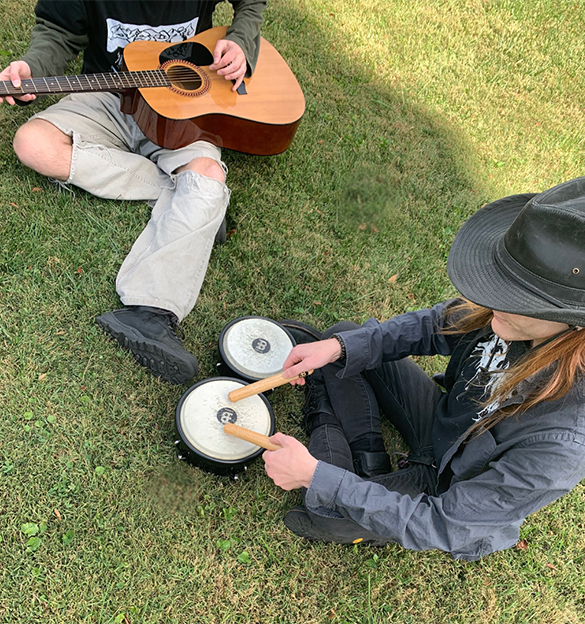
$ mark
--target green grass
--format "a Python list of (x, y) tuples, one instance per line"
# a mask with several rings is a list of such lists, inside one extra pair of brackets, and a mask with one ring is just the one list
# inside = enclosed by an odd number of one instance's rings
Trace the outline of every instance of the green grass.
[[(286, 531), (280, 519), (298, 496), (275, 489), (258, 461), (238, 483), (210, 475), (176, 461), (173, 445), (173, 412), (183, 390), (156, 380), (96, 330), (94, 316), (119, 305), (114, 286), (117, 269), (150, 215), (145, 204), (99, 200), (79, 190), (70, 195), (18, 164), (10, 145), (15, 129), (47, 101), (22, 109), (0, 107), (0, 223), (0, 401), (0, 622), (5, 623), (346, 623), (497, 623), (572, 624), (585, 621), (585, 491), (582, 484), (561, 500), (527, 519), (521, 530), (529, 548), (495, 554), (478, 563), (464, 564), (439, 551), (414, 553), (392, 544), (380, 549), (307, 544)], [(227, 243), (214, 249), (203, 291), (194, 312), (185, 320), (186, 344), (201, 360), (200, 380), (215, 374), (217, 336), (227, 322), (243, 314), (298, 318), (323, 328), (341, 319), (385, 318), (453, 295), (444, 265), (453, 236), (463, 221), (485, 203), (507, 194), (540, 190), (584, 173), (584, 4), (578, 0), (372, 0), (272, 0), (262, 34), (285, 56), (305, 91), (307, 110), (292, 147), (284, 154), (268, 158), (225, 153), (232, 196), (227, 227), (235, 231)], [(0, 6), (0, 62), (4, 65), (24, 52), (32, 23), (32, 1), (4, 0)], [(301, 397), (283, 387), (271, 397), (279, 429), (305, 440), (297, 420)], [(218, 24), (230, 19), (226, 6), (217, 13)], [(443, 364), (428, 360), (424, 364), (430, 372)], [(400, 446), (388, 432), (392, 451)]]

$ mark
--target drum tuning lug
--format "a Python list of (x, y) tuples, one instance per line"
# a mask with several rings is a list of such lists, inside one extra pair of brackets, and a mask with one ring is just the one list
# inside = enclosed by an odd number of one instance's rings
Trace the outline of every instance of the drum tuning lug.
[(176, 445), (178, 445), (180, 442), (180, 440), (175, 440), (174, 443)]
[(238, 481), (239, 479), (238, 475), (236, 474), (234, 475), (232, 476), (234, 477), (232, 477), (234, 481)]
[(183, 460), (183, 456), (181, 455), (177, 455), (177, 457), (179, 460)]

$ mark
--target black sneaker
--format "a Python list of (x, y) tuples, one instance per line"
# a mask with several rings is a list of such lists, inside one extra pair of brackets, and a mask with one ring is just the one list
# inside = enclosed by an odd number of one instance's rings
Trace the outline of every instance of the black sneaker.
[(172, 384), (184, 384), (198, 373), (198, 363), (195, 357), (183, 348), (181, 340), (174, 331), (179, 329), (177, 318), (171, 311), (146, 306), (131, 306), (103, 314), (95, 319), (97, 324), (101, 328), (124, 348), (132, 353), (137, 362), (152, 371), (155, 375)]
[(372, 546), (384, 545), (388, 541), (373, 533), (361, 527), (356, 523), (344, 518), (325, 517), (312, 514), (304, 507), (298, 506), (290, 510), (285, 514), (284, 523), (289, 530), (298, 536), (311, 541), (326, 542), (333, 542), (343, 544), (368, 544)]
[(284, 523), (287, 528), (296, 535), (305, 539), (312, 541), (327, 541), (322, 534), (322, 532), (316, 530), (308, 513), (305, 507), (301, 506), (298, 506), (291, 509), (285, 514)]

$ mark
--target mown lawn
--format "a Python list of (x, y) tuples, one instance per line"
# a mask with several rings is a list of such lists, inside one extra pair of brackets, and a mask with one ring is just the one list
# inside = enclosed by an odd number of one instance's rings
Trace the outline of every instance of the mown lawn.
[[(383, 623), (500, 623), (571, 624), (585, 621), (585, 489), (582, 483), (563, 499), (527, 519), (521, 531), (526, 548), (495, 554), (478, 563), (455, 562), (445, 552), (410, 552), (392, 544), (380, 549), (307, 544), (288, 532), (280, 520), (298, 496), (275, 489), (258, 461), (239, 482), (210, 475), (177, 461), (173, 443), (174, 409), (186, 387), (173, 387), (152, 377), (97, 330), (93, 317), (119, 305), (114, 285), (117, 269), (150, 215), (147, 204), (99, 200), (79, 190), (70, 195), (19, 164), (11, 149), (12, 135), (31, 113), (47, 105), (47, 99), (23, 110), (0, 106), (0, 364), (0, 622), (7, 623)], [(486, 202), (508, 194), (541, 190), (584, 173), (585, 5), (579, 0), (271, 0), (262, 34), (285, 56), (305, 91), (307, 110), (292, 147), (279, 157), (255, 157), (225, 152), (232, 198), (228, 219), (229, 241), (214, 249), (204, 288), (194, 312), (185, 320), (186, 344), (201, 360), (200, 380), (216, 374), (216, 342), (224, 324), (246, 313), (300, 319), (323, 328), (345, 318), (359, 322), (425, 306), (454, 294), (444, 266), (452, 238), (463, 221)], [(3, 0), (0, 6), (0, 63), (2, 67), (25, 51), (32, 22), (32, 0)], [(301, 395), (282, 387), (271, 396), (279, 430), (305, 439), (298, 421)], [(229, 22), (229, 6), (219, 7), (217, 24)], [(390, 451), (400, 444), (389, 431)], [(427, 361), (429, 372), (444, 363)]]

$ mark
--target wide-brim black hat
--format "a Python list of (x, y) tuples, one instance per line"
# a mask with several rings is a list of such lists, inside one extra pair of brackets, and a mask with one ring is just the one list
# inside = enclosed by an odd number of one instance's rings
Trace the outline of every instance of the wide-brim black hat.
[(447, 268), (450, 279), (461, 294), (474, 303), (494, 310), (574, 325), (585, 326), (585, 176), (561, 184), (539, 194), (513, 195), (486, 205), (465, 222), (457, 234), (450, 251)]

